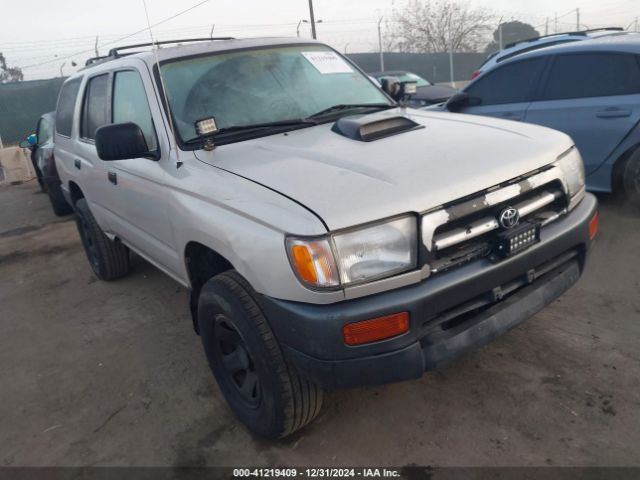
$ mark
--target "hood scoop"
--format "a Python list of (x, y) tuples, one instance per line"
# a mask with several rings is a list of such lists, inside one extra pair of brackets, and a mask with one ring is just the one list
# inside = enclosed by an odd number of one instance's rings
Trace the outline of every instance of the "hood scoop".
[(357, 117), (344, 117), (335, 122), (332, 128), (332, 131), (350, 139), (365, 142), (369, 142), (408, 131), (423, 128), (425, 127), (404, 116), (390, 117), (372, 120), (370, 116), (359, 116)]

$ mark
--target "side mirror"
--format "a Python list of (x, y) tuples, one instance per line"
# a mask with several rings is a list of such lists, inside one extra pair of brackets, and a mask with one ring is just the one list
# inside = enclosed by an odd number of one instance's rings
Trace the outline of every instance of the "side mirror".
[(471, 102), (470, 103), (470, 98), (468, 94), (464, 92), (458, 92), (451, 96), (445, 104), (445, 108), (451, 112), (459, 112), (465, 107), (469, 106)]
[(29, 140), (24, 140), (19, 143), (19, 147), (24, 149), (25, 148), (30, 148), (33, 146), (27, 141)]
[(141, 129), (137, 124), (130, 122), (106, 125), (97, 129), (95, 135), (95, 142), (96, 148), (99, 158), (106, 161), (130, 159), (143, 157), (157, 159), (155, 153), (149, 151), (144, 135)]
[(35, 134), (31, 134), (26, 139), (30, 146), (36, 146), (38, 142), (37, 141), (37, 135)]

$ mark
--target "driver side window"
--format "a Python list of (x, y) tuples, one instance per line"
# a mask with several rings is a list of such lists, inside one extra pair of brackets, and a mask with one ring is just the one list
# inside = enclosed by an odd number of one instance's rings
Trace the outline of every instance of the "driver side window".
[(534, 58), (534, 59), (517, 62), (499, 67), (483, 76), (468, 88), (465, 92), (470, 96), (472, 105), (478, 106), (508, 104), (512, 103), (531, 102), (541, 74), (544, 60), (543, 58)]
[(158, 149), (158, 144), (151, 113), (143, 83), (141, 78), (138, 72), (130, 70), (116, 72), (113, 87), (113, 98), (112, 109), (113, 123), (133, 122), (140, 127), (144, 135), (149, 150), (154, 151)]

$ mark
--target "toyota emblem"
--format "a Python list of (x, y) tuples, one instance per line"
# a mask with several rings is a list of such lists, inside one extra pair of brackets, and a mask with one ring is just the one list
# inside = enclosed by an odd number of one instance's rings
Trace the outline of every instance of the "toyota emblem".
[(512, 207), (508, 207), (501, 211), (498, 219), (501, 226), (505, 229), (511, 229), (517, 226), (520, 220), (520, 216), (519, 212), (516, 208)]

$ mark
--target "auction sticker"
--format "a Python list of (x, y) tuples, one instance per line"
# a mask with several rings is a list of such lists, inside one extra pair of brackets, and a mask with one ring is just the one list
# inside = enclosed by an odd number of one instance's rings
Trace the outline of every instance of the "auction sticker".
[(318, 51), (316, 52), (301, 52), (304, 57), (322, 74), (349, 73), (354, 72), (347, 62), (334, 52), (332, 51)]

